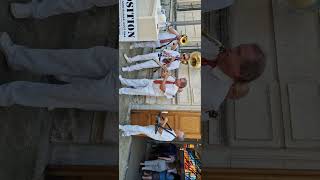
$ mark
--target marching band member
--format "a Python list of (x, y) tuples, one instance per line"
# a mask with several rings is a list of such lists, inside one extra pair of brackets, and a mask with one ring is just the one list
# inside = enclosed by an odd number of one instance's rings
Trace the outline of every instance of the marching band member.
[(181, 141), (185, 140), (184, 139), (184, 132), (179, 130), (174, 130), (165, 128), (166, 125), (168, 121), (168, 118), (164, 116), (164, 118), (161, 118), (160, 123), (159, 121), (161, 128), (159, 128), (156, 132), (155, 129), (155, 125), (144, 126), (134, 125), (119, 125), (119, 129), (123, 131), (123, 136), (127, 136), (140, 135), (140, 134), (145, 135), (152, 139), (160, 141), (172, 141), (177, 138), (178, 139)]
[(150, 41), (138, 42), (134, 42), (130, 47), (130, 49), (139, 48), (146, 48), (146, 47), (150, 48), (154, 48), (161, 49), (169, 47), (172, 49), (170, 50), (177, 50), (178, 47), (183, 44), (187, 43), (188, 39), (189, 38), (185, 35), (181, 35), (171, 26), (168, 27), (168, 32), (160, 33), (159, 34), (159, 39), (156, 41)]
[(168, 71), (162, 71), (161, 77), (163, 78), (159, 79), (126, 79), (119, 76), (120, 81), (122, 85), (128, 86), (129, 87), (119, 89), (119, 94), (133, 95), (150, 96), (161, 96), (165, 97), (169, 99), (174, 98), (177, 93), (182, 91), (186, 86), (188, 81), (184, 78), (176, 79), (174, 77), (170, 76), (169, 75)]
[(125, 54), (124, 55), (125, 58), (128, 63), (138, 62), (141, 61), (146, 61), (142, 63), (137, 63), (137, 64), (125, 67), (122, 67), (122, 71), (128, 71), (128, 72), (149, 68), (153, 68), (160, 67), (160, 65), (170, 71), (171, 70), (178, 69), (181, 63), (187, 64), (190, 57), (189, 53), (184, 53), (180, 55), (180, 53), (176, 51), (168, 50), (164, 50), (160, 52), (151, 53), (142, 55), (138, 55), (130, 58)]

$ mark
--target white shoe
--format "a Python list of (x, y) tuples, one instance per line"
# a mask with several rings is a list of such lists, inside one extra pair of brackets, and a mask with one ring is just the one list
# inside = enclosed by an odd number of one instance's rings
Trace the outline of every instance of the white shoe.
[(125, 85), (124, 82), (122, 75), (119, 75), (119, 79), (121, 84), (124, 85)]
[(124, 72), (128, 71), (128, 68), (127, 67), (123, 67), (120, 69)]
[[(120, 87), (119, 91), (119, 95), (122, 95), (123, 93)], [(122, 127), (121, 128), (119, 124), (119, 129), (123, 128)]]
[(132, 63), (131, 59), (125, 54), (123, 55), (127, 63)]
[(121, 132), (121, 137), (127, 137), (128, 136), (127, 133), (123, 132)]
[(32, 3), (12, 3), (10, 4), (10, 8), (12, 15), (16, 18), (28, 18), (32, 16), (32, 7), (34, 2), (30, 2)]

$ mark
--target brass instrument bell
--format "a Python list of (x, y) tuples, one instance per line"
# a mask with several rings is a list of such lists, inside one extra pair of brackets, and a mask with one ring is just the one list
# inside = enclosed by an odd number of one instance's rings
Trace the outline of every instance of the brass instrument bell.
[(193, 52), (192, 52), (189, 59), (189, 63), (192, 67), (196, 68), (200, 68), (201, 66), (201, 53), (197, 51)]

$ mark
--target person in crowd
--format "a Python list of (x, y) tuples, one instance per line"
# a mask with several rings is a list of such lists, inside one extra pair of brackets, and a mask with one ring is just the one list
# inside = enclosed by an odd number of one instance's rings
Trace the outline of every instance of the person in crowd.
[(159, 143), (159, 144), (152, 146), (152, 154), (154, 159), (158, 158), (159, 157), (164, 157), (174, 159), (178, 158), (177, 157), (177, 153), (178, 153), (176, 145), (171, 143)]
[(144, 172), (142, 178), (144, 180), (180, 180), (180, 175), (176, 174), (177, 173), (169, 172), (168, 170), (166, 171), (158, 172), (154, 172), (150, 173)]
[(171, 167), (173, 167), (173, 165), (171, 163), (165, 160), (161, 159), (158, 159), (154, 160), (149, 160), (145, 161), (142, 163), (140, 163), (140, 166), (144, 166), (142, 168), (143, 171), (148, 171), (159, 172), (168, 171), (169, 173), (172, 172), (176, 172), (176, 169)]
[[(184, 140), (184, 132), (179, 130), (174, 130), (170, 128), (166, 128), (166, 125), (168, 121), (168, 118), (164, 116), (165, 117), (160, 119), (162, 120), (159, 122), (161, 127), (158, 128), (157, 129), (155, 125), (144, 126), (134, 125), (119, 125), (119, 129), (123, 131), (122, 136), (142, 135), (144, 135), (152, 139), (159, 141), (168, 141), (166, 142), (172, 141), (175, 139), (182, 141)], [(169, 161), (173, 161), (172, 160), (165, 158), (161, 158), (157, 160)]]

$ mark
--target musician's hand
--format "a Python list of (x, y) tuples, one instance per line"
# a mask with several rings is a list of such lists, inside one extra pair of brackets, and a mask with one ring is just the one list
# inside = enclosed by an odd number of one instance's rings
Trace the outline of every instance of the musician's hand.
[(163, 78), (165, 78), (165, 79), (169, 77), (169, 73), (167, 69), (166, 71), (163, 71)]
[(163, 122), (164, 122), (166, 117), (161, 116), (163, 117), (160, 118), (160, 122), (158, 123), (163, 124)]
[(169, 119), (167, 118), (169, 117), (163, 117), (165, 118), (161, 118), (160, 126), (161, 125), (163, 128), (165, 126)]
[(166, 66), (161, 67), (163, 68), (161, 72), (161, 77), (165, 78), (169, 73), (169, 72)]
[(170, 53), (164, 50), (163, 52), (165, 56), (169, 56), (170, 54)]
[(171, 46), (171, 50), (176, 50), (178, 46), (178, 44), (177, 43), (173, 43), (172, 48)]

